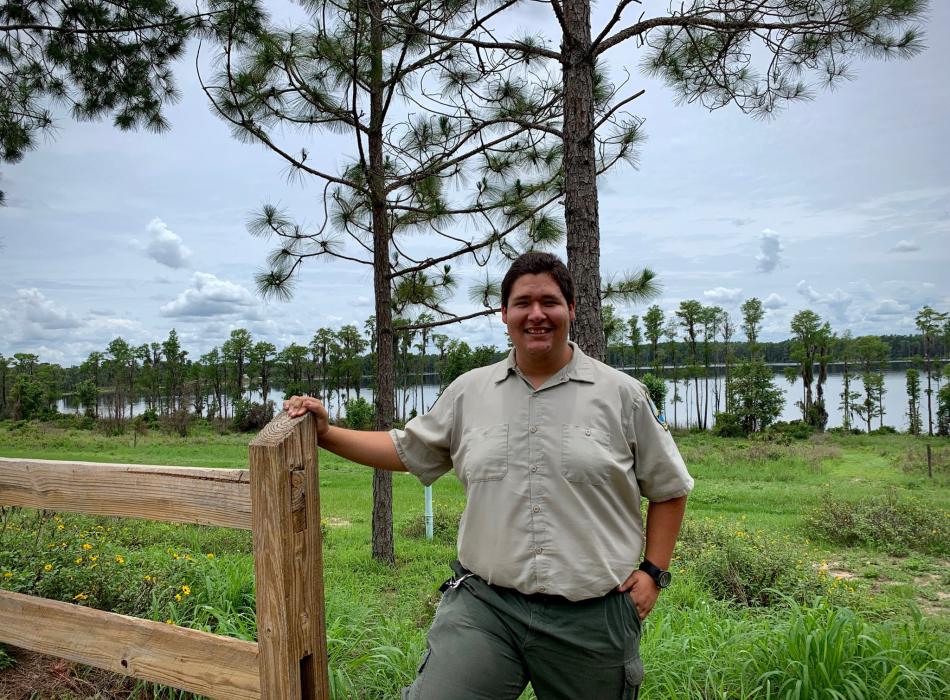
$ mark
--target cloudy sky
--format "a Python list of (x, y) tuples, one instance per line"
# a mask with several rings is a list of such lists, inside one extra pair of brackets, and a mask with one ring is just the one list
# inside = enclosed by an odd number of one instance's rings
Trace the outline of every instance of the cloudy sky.
[[(927, 28), (927, 51), (908, 62), (854, 62), (855, 81), (788, 108), (775, 120), (760, 122), (729, 108), (710, 113), (695, 105), (676, 106), (672, 91), (638, 73), (638, 56), (632, 44), (609, 59), (616, 80), (630, 69), (629, 90), (646, 89), (632, 110), (645, 119), (646, 140), (638, 169), (619, 169), (601, 180), (602, 255), (607, 275), (651, 266), (665, 287), (658, 303), (669, 312), (685, 297), (715, 303), (738, 315), (738, 304), (755, 295), (767, 306), (764, 339), (787, 338), (789, 318), (803, 307), (813, 308), (838, 330), (856, 333), (913, 332), (913, 316), (924, 303), (950, 310), (950, 101), (945, 70), (950, 63), (950, 4), (935, 2)], [(372, 312), (372, 280), (367, 268), (344, 262), (307, 264), (292, 302), (264, 302), (255, 295), (253, 280), (271, 245), (246, 233), (246, 221), (264, 202), (278, 203), (300, 221), (318, 222), (320, 189), (313, 181), (288, 181), (285, 165), (261, 147), (237, 143), (211, 111), (196, 82), (193, 56), (177, 67), (183, 99), (167, 112), (173, 128), (165, 134), (115, 132), (108, 123), (77, 124), (63, 118), (55, 135), (17, 165), (3, 165), (1, 185), (9, 204), (0, 211), (0, 353), (38, 352), (44, 360), (73, 364), (119, 335), (134, 343), (162, 340), (175, 327), (193, 358), (223, 341), (232, 328), (244, 327), (279, 346), (308, 341), (319, 326), (361, 325)], [(501, 319), (485, 319), (445, 329), (474, 343), (504, 343)], [(315, 162), (338, 169), (347, 158), (344, 142), (316, 137), (306, 146)], [(454, 307), (460, 314), (474, 309), (463, 291), (480, 273), (468, 264), (457, 267), (463, 288)], [(523, 26), (543, 26), (546, 16), (524, 14)], [(643, 313), (643, 308), (622, 307), (621, 314)]]

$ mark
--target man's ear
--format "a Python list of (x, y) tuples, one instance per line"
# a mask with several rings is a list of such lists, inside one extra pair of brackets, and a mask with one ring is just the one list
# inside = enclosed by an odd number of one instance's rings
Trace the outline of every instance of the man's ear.
[(576, 304), (572, 303), (569, 306), (569, 315), (570, 321), (574, 321), (575, 319), (575, 305)]
[(502, 305), (501, 310), (501, 318), (503, 323), (507, 323), (507, 307)]

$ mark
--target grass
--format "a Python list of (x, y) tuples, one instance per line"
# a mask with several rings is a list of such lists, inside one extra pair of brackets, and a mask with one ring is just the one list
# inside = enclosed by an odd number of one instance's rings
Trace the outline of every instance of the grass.
[[(689, 434), (677, 438), (696, 483), (674, 565), (675, 581), (646, 622), (642, 647), (647, 673), (641, 698), (936, 698), (950, 692), (950, 611), (945, 534), (937, 535), (938, 549), (893, 556), (872, 542), (848, 547), (826, 539), (807, 522), (831, 493), (840, 500), (860, 502), (885, 495), (938, 513), (947, 511), (946, 441), (933, 440), (939, 467), (931, 481), (919, 459), (924, 442), (904, 436), (826, 436), (785, 444)], [(248, 639), (255, 639), (253, 568), (249, 532), (21, 510), (6, 510), (0, 545), (0, 586)], [(383, 567), (370, 559), (371, 471), (321, 452), (320, 471), (331, 683), (334, 698), (392, 698), (413, 678), (438, 599), (437, 588), (455, 554), (453, 529), (465, 502), (460, 484), (449, 475), (434, 486), (438, 534), (431, 543), (422, 537), (423, 492), (417, 481), (405, 474), (393, 478), (397, 566)], [(33, 424), (0, 424), (0, 456), (227, 467), (246, 467), (248, 435), (218, 435), (206, 430), (185, 439), (149, 433), (132, 446), (132, 439)], [(101, 697), (174, 698), (188, 695), (73, 667), (72, 677), (94, 679)], [(62, 693), (35, 696), (91, 698), (63, 686)], [(0, 695), (8, 672), (0, 671)]]

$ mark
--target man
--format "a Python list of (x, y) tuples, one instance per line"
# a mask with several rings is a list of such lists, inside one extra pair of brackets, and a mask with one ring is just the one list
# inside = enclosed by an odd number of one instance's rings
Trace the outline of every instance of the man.
[[(378, 468), (411, 472), (427, 485), (452, 468), (466, 489), (467, 505), (460, 525), (455, 576), (443, 586), (444, 595), (434, 618), (418, 677), (402, 696), (411, 700), (515, 700), (530, 680), (539, 700), (607, 700), (635, 698), (644, 672), (639, 656), (640, 621), (647, 616), (670, 579), (668, 568), (692, 481), (666, 427), (640, 382), (586, 356), (567, 337), (574, 314), (574, 286), (566, 266), (552, 254), (532, 252), (517, 258), (502, 282), (502, 313), (513, 347), (506, 361), (469, 372), (448, 386), (430, 412), (391, 432), (357, 432), (329, 426), (325, 409), (315, 398), (294, 397), (284, 404), (292, 417), (312, 410), (318, 418), (319, 445), (349, 459)], [(640, 512), (641, 494), (649, 499), (645, 544)]]

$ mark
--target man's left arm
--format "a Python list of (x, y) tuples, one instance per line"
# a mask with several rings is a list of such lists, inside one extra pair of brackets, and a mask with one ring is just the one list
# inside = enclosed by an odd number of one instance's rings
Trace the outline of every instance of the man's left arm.
[[(687, 497), (686, 495), (660, 502), (651, 501), (648, 506), (646, 527), (645, 558), (655, 565), (665, 570), (669, 568), (674, 548), (686, 508)], [(630, 595), (638, 610), (641, 620), (646, 618), (656, 603), (660, 590), (650, 575), (636, 568), (618, 589)]]

